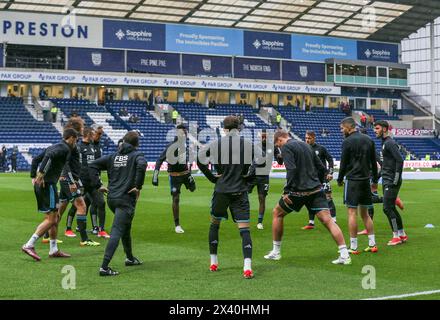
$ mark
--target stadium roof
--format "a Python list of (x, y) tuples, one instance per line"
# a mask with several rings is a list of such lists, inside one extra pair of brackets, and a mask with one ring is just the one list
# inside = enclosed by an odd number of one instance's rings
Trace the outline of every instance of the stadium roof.
[(383, 41), (399, 42), (406, 37), (440, 16), (440, 6), (438, 0), (383, 0), (379, 1), (369, 0), (183, 0), (100, 0), (96, 1), (70, 0), (2, 0), (0, 4), (0, 10), (54, 13), (66, 13), (68, 9), (78, 15), (107, 17), (177, 23), (194, 24), (271, 31), (342, 37)]

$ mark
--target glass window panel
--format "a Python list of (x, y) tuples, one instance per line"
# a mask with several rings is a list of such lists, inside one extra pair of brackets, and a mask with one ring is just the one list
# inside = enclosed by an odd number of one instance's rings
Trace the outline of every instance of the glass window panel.
[(370, 77), (376, 77), (377, 75), (377, 68), (374, 66), (369, 66), (367, 69), (367, 74), (368, 72), (367, 76)]

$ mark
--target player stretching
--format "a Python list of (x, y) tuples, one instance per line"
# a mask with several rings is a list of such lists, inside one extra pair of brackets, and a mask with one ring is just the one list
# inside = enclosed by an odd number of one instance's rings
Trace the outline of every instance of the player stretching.
[(345, 139), (342, 145), (342, 150), (340, 168), (337, 181), (339, 186), (343, 186), (345, 176), (344, 197), (344, 202), (348, 209), (348, 219), (350, 238), (350, 248), (349, 252), (353, 254), (359, 254), (357, 236), (358, 231), (357, 220), (357, 215), (358, 207), (360, 207), (360, 213), (368, 233), (369, 245), (364, 251), (373, 253), (378, 251), (375, 240), (374, 229), (373, 222), (368, 213), (368, 208), (372, 207), (372, 199), (370, 181), (370, 177), (373, 181), (372, 189), (377, 188), (378, 174), (376, 158), (375, 144), (370, 137), (356, 130), (356, 123), (352, 117), (347, 117), (341, 121), (340, 127)]
[[(228, 219), (228, 209), (230, 210), (233, 221), (237, 223), (242, 240), (242, 248), (244, 259), (243, 275), (247, 280), (254, 277), (251, 264), (252, 254), (252, 242), (250, 232), (250, 208), (248, 194), (247, 192), (248, 188), (246, 178), (254, 158), (252, 142), (240, 136), (239, 133), (240, 122), (238, 118), (234, 116), (229, 116), (224, 119), (224, 129), (226, 136), (212, 142), (199, 152), (198, 161), (199, 168), (208, 179), (215, 184), (211, 206), (211, 222), (209, 232), (209, 244), (211, 260), (210, 270), (214, 272), (218, 270), (218, 250), (220, 221)], [(214, 164), (217, 170), (217, 175), (213, 174), (208, 167), (209, 163)]]
[[(158, 177), (162, 163), (167, 160), (168, 165), (169, 181), (171, 190), (172, 202), (172, 207), (176, 233), (184, 233), (183, 229), (180, 225), (179, 213), (180, 195), (181, 187), (183, 183), (189, 191), (194, 192), (196, 188), (195, 181), (191, 174), (191, 164), (188, 163), (188, 155), (187, 132), (186, 127), (181, 124), (177, 126), (177, 134), (173, 142), (168, 145), (162, 153), (156, 162), (152, 182), (153, 186), (158, 186), (159, 182)], [(182, 143), (182, 147), (178, 155), (179, 150), (177, 148), (173, 150), (174, 147), (179, 145), (180, 140)], [(172, 162), (171, 157), (176, 160)], [(182, 157), (187, 157), (184, 159), (179, 159)]]
[(381, 172), (383, 183), (383, 210), (389, 221), (393, 234), (393, 238), (388, 243), (389, 246), (399, 245), (400, 244), (407, 241), (408, 238), (403, 228), (402, 218), (399, 212), (396, 208), (396, 199), (402, 183), (403, 159), (400, 153), (398, 145), (391, 137), (389, 131), (389, 126), (388, 122), (382, 120), (375, 123), (374, 132), (375, 130), (376, 137), (382, 139), (382, 148), (381, 153), (382, 167)]
[[(58, 201), (57, 187), (57, 183), (61, 173), (69, 157), (77, 142), (78, 134), (74, 129), (66, 129), (63, 133), (63, 141), (51, 146), (46, 149), (37, 173), (38, 164), (33, 161), (32, 166), (31, 177), (33, 178), (34, 190), (37, 201), (38, 211), (45, 214), (45, 219), (38, 227), (27, 243), (22, 247), (22, 251), (30, 256), (37, 261), (41, 260), (35, 250), (35, 242), (49, 230), (50, 240), (50, 246), (49, 257), (70, 257), (70, 255), (62, 252), (57, 248), (57, 226), (59, 219), (57, 205)], [(76, 187), (71, 185), (70, 191), (75, 193)]]
[[(144, 181), (146, 169), (146, 162), (143, 154), (136, 149), (139, 147), (139, 136), (136, 132), (130, 131), (123, 138), (124, 142), (116, 153), (101, 158), (96, 160), (89, 165), (91, 173), (92, 184), (99, 188), (101, 191), (108, 192), (108, 203), (109, 207), (114, 213), (114, 218), (109, 241), (108, 241), (101, 267), (99, 271), (100, 276), (115, 276), (120, 273), (110, 268), (109, 264), (121, 240), (123, 245), (126, 256), (125, 266), (135, 266), (143, 264), (140, 260), (133, 256), (132, 251), (132, 246), (131, 231), (132, 223), (135, 213), (135, 209)], [(109, 181), (108, 190), (102, 184), (99, 174), (103, 169), (107, 171)]]
[(273, 249), (263, 258), (271, 260), (277, 260), (281, 259), (281, 242), (283, 234), (283, 222), (285, 216), (293, 211), (299, 212), (304, 205), (317, 216), (320, 221), (324, 224), (331, 234), (338, 246), (340, 255), (336, 260), (332, 261), (333, 264), (341, 264), (346, 265), (351, 264), (351, 259), (348, 252), (342, 232), (339, 227), (331, 217), (328, 206), (327, 200), (321, 187), (324, 180), (326, 169), (317, 156), (306, 143), (292, 139), (286, 131), (280, 131), (275, 133), (274, 141), (276, 146), (280, 147), (287, 173), (287, 182), (284, 188), (284, 193), (278, 203), (273, 210), (273, 220), (272, 224), (273, 242)]
[[(332, 198), (332, 191), (330, 182), (333, 178), (333, 172), (334, 164), (333, 157), (329, 153), (325, 147), (316, 143), (316, 135), (314, 131), (306, 131), (305, 142), (310, 145), (315, 153), (321, 161), (326, 168), (325, 181), (323, 185), (324, 192), (326, 196), (328, 203), (332, 219), (336, 222), (336, 208)], [(301, 229), (306, 230), (314, 229), (315, 225), (314, 221), (315, 215), (313, 211), (309, 211), (309, 224), (305, 226)]]

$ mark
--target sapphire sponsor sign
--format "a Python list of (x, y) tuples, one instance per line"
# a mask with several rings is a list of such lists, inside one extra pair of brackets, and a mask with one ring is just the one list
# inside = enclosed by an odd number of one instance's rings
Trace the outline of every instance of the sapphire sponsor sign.
[(356, 41), (347, 39), (328, 37), (316, 36), (312, 36), (293, 34), (292, 37), (292, 59), (298, 60), (322, 62), (329, 58), (344, 59), (357, 60), (357, 46)]
[(363, 41), (357, 41), (357, 58), (360, 60), (365, 60), (387, 62), (391, 62), (398, 63), (399, 48), (397, 44), (382, 43)]
[(100, 19), (70, 15), (57, 15), (37, 14), (14, 12), (13, 14), (8, 11), (0, 11), (0, 41), (16, 44), (39, 45), (51, 45), (77, 47), (102, 47), (102, 24)]
[(244, 31), (244, 55), (247, 56), (263, 57), (278, 58), (291, 59), (291, 36), (287, 34), (274, 33), (266, 32), (262, 32)]
[(97, 49), (73, 48), (68, 48), (68, 70), (98, 71), (125, 72), (125, 62), (124, 51), (119, 50)]
[(173, 53), (147, 52), (137, 51), (127, 51), (127, 72), (142, 72), (146, 73), (167, 74), (180, 74), (180, 58), (179, 54)]
[(243, 30), (220, 28), (204, 27), (185, 25), (178, 25), (166, 24), (166, 51), (184, 52), (191, 53), (202, 53), (222, 55), (243, 55)]
[(272, 80), (280, 80), (280, 61), (278, 60), (254, 59), (248, 58), (234, 58), (234, 74), (235, 78), (263, 79)]
[(230, 57), (215, 56), (197, 55), (192, 55), (182, 54), (182, 75), (203, 76), (232, 77), (232, 58)]
[(298, 62), (294, 61), (282, 61), (282, 80), (289, 81), (325, 81), (325, 64), (319, 63)]
[(114, 20), (103, 19), (103, 43), (104, 47), (118, 48), (137, 49), (150, 50), (165, 51), (165, 24), (160, 24)]

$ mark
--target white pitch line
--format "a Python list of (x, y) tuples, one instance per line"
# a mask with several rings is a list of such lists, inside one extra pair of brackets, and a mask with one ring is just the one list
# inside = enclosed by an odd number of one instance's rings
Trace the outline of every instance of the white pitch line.
[(417, 296), (425, 295), (429, 295), (433, 294), (440, 293), (440, 290), (432, 290), (430, 291), (416, 292), (414, 293), (398, 295), (381, 297), (375, 298), (361, 299), (364, 300), (382, 300), (395, 299), (412, 297)]

